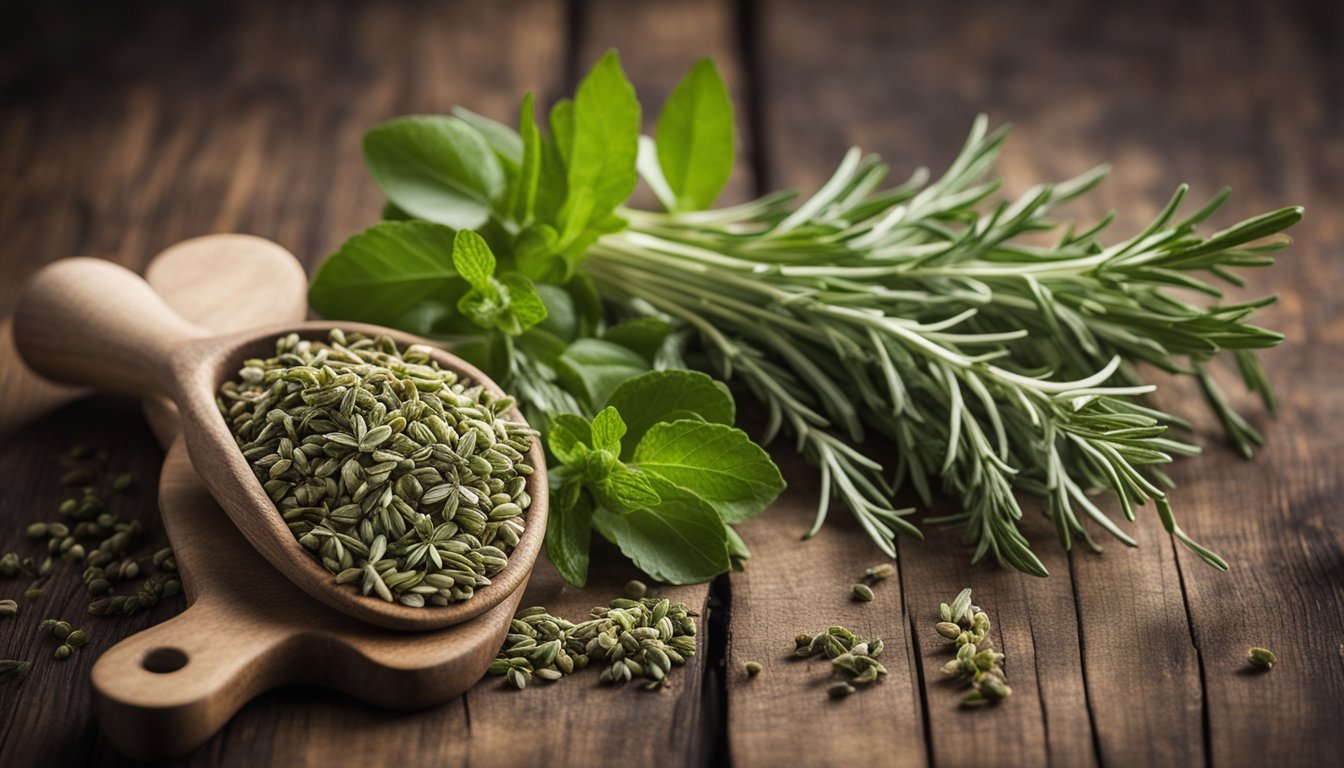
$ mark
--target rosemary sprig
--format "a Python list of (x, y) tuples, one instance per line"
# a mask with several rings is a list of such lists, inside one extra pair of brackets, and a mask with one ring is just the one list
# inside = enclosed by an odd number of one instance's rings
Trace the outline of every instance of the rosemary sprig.
[[(648, 306), (697, 330), (721, 378), (743, 380), (769, 410), (768, 439), (784, 426), (823, 475), (823, 492), (810, 536), (823, 524), (832, 495), (844, 503), (883, 550), (893, 555), (895, 533), (919, 534), (890, 499), (907, 482), (929, 504), (931, 474), (963, 505), (961, 511), (932, 521), (962, 526), (979, 559), (987, 555), (1030, 574), (1047, 575), (1018, 528), (1020, 491), (1042, 497), (1066, 549), (1075, 535), (1098, 547), (1081, 520), (1086, 517), (1129, 546), (1135, 543), (1086, 493), (1109, 488), (1130, 520), (1136, 506), (1154, 500), (1166, 528), (1220, 569), (1225, 562), (1184, 535), (1171, 516), (1158, 465), (1199, 448), (1166, 432), (1184, 421), (1141, 404), (1137, 398), (1154, 390), (1133, 365), (1143, 361), (1169, 373), (1194, 376), (1235, 446), (1248, 456), (1261, 437), (1226, 404), (1203, 366), (1221, 352), (1231, 352), (1249, 387), (1274, 405), (1266, 377), (1252, 351), (1281, 342), (1282, 336), (1249, 323), (1250, 315), (1274, 299), (1206, 307), (1179, 299), (1171, 289), (1190, 289), (1218, 300), (1223, 294), (1201, 272), (1240, 286), (1233, 268), (1269, 265), (1287, 240), (1259, 243), (1300, 220), (1301, 208), (1285, 207), (1201, 239), (1194, 230), (1228, 198), (1226, 190), (1184, 220), (1177, 218), (1185, 187), (1145, 230), (1110, 246), (1099, 239), (1111, 216), (1084, 230), (1049, 219), (1052, 209), (1091, 190), (1106, 174), (1102, 167), (1060, 184), (1037, 186), (1013, 201), (989, 202), (1000, 181), (987, 175), (1009, 131), (988, 132), (982, 116), (948, 172), (931, 184), (922, 170), (894, 189), (879, 189), (888, 167), (852, 149), (834, 176), (814, 196), (793, 207), (783, 194), (731, 209), (685, 214), (622, 211), (631, 226), (592, 245), (584, 265), (606, 296), (622, 296), (632, 309)], [(873, 431), (895, 444), (896, 467), (890, 475), (864, 441)], [(1043, 231), (1057, 233), (1053, 246), (1033, 245)]]

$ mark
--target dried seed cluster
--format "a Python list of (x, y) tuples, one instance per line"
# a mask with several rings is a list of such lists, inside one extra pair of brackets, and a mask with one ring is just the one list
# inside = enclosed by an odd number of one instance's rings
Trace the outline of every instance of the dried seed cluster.
[(622, 598), (592, 609), (591, 618), (577, 624), (551, 615), (540, 605), (524, 609), (516, 613), (504, 646), (489, 668), (490, 674), (506, 676), (508, 682), (520, 690), (535, 677), (553, 682), (592, 663), (604, 665), (599, 680), (614, 685), (642, 678), (641, 688), (655, 690), (665, 685), (671, 669), (695, 654), (696, 612), (684, 605), (667, 600), (644, 597), (639, 599)]
[[(24, 530), (27, 537), (48, 553), (41, 561), (12, 552), (0, 556), (0, 576), (10, 577), (26, 575), (35, 580), (24, 593), (27, 599), (36, 600), (43, 596), (45, 582), (52, 574), (57, 561), (84, 564), (83, 580), (93, 601), (88, 612), (99, 615), (113, 612), (132, 614), (156, 604), (159, 598), (177, 594), (182, 587), (173, 574), (177, 567), (170, 548), (163, 548), (149, 558), (135, 556), (144, 539), (143, 525), (137, 520), (124, 521), (107, 508), (114, 495), (130, 490), (133, 484), (131, 474), (107, 474), (108, 453), (80, 444), (69, 449), (60, 459), (62, 485), (80, 487), (78, 496), (65, 499), (58, 505), (58, 513), (69, 521), (52, 520), (31, 522)], [(151, 564), (161, 573), (141, 586), (137, 594), (125, 597), (110, 595), (116, 583), (133, 581), (147, 575)], [(6, 605), (15, 601), (0, 601), (0, 615), (17, 613), (17, 603), (11, 611)]]
[(525, 458), (536, 432), (508, 416), (515, 400), (497, 397), (439, 367), (426, 346), (409, 346), (403, 354), (389, 337), (371, 338), (333, 329), (327, 343), (301, 340), (295, 333), (278, 340), (275, 358), (247, 360), (236, 381), (223, 384), (217, 403), (245, 456), (297, 539), (343, 584), (356, 584), (366, 594), (418, 608), (469, 599), (505, 566), (524, 529), (524, 512), (532, 502), (525, 485), (533, 470)]
[(962, 706), (977, 707), (1007, 699), (1012, 693), (1002, 668), (1004, 655), (994, 651), (992, 641), (988, 636), (991, 625), (987, 614), (971, 602), (972, 589), (967, 588), (962, 590), (952, 602), (940, 604), (940, 621), (936, 627), (936, 632), (948, 642), (957, 646), (956, 658), (944, 664), (943, 673), (956, 676), (970, 684), (970, 689), (962, 696)]
[(795, 638), (795, 656), (806, 658), (824, 654), (831, 662), (833, 674), (843, 679), (828, 688), (828, 694), (835, 698), (842, 698), (855, 692), (857, 687), (875, 682), (888, 671), (877, 659), (885, 648), (882, 639), (867, 641), (843, 626), (832, 626), (817, 635), (801, 634)]
[(57, 660), (67, 660), (76, 649), (85, 645), (88, 641), (87, 633), (82, 629), (75, 629), (66, 621), (51, 619), (46, 619), (41, 622), (39, 629), (45, 632), (50, 632), (60, 643), (53, 654), (53, 658)]
[(873, 588), (882, 581), (896, 574), (895, 567), (889, 563), (881, 563), (865, 570), (861, 580), (852, 586), (852, 594), (854, 599), (860, 602), (870, 602), (874, 600), (875, 596)]

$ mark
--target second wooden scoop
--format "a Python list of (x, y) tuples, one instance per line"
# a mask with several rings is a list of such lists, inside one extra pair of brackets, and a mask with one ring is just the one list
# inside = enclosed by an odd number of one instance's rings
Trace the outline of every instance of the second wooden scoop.
[[(515, 592), (528, 576), (544, 539), (548, 502), (544, 455), (540, 444), (534, 444), (527, 457), (535, 469), (526, 488), (533, 502), (526, 515), (526, 528), (504, 569), (470, 600), (446, 606), (414, 608), (361, 595), (354, 589), (336, 584), (333, 576), (298, 543), (253, 473), (218, 410), (215, 398), (220, 384), (234, 377), (245, 359), (273, 355), (276, 339), (293, 331), (307, 339), (324, 339), (332, 328), (390, 337), (400, 345), (431, 344), (425, 340), (385, 328), (351, 323), (307, 323), (215, 337), (182, 319), (139, 276), (117, 265), (95, 259), (76, 258), (56, 262), (37, 272), (22, 292), (15, 315), (14, 336), (21, 355), (35, 371), (54, 380), (136, 395), (168, 395), (178, 407), (188, 451), (198, 474), (243, 535), (278, 570), (310, 595), (342, 612), (372, 624), (402, 630), (438, 629), (465, 621), (492, 609)], [(443, 367), (503, 397), (498, 386), (471, 364), (434, 348), (433, 357)], [(523, 421), (516, 408), (510, 418)]]

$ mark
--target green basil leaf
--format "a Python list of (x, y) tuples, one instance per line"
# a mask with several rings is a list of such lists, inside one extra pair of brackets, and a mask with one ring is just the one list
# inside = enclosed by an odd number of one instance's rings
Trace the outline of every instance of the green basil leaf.
[(648, 370), (648, 364), (636, 353), (622, 346), (592, 338), (580, 338), (573, 342), (557, 362), (557, 373), (563, 386), (572, 393), (583, 398), (591, 405), (603, 403), (614, 389), (628, 379)]
[[(440, 224), (421, 221), (386, 221), (377, 224), (350, 238), (324, 261), (313, 278), (309, 290), (309, 303), (321, 316), (401, 328), (414, 333), (428, 333), (434, 321), (448, 308), (435, 302), (453, 302), (465, 289), (451, 260), (456, 231)], [(427, 312), (426, 306), (440, 306), (441, 312)]]
[(633, 318), (608, 328), (602, 335), (603, 339), (628, 348), (638, 353), (651, 364), (670, 333), (672, 327), (667, 321), (657, 317), (646, 316)]
[(490, 279), (495, 272), (496, 260), (487, 243), (480, 235), (470, 230), (460, 230), (456, 235), (453, 247), (453, 263), (459, 274), (477, 291), (488, 294), (494, 292)]
[(650, 481), (661, 500), (656, 507), (638, 510), (622, 515), (600, 509), (594, 511), (593, 524), (642, 570), (654, 578), (672, 584), (702, 583), (728, 570), (730, 565), (725, 527), (714, 508), (700, 498), (669, 482), (653, 476)]
[(541, 299), (547, 311), (546, 318), (536, 326), (538, 330), (543, 330), (567, 342), (572, 341), (577, 336), (578, 322), (573, 298), (564, 287), (547, 283), (536, 283), (534, 287)]
[(601, 295), (592, 278), (586, 273), (580, 272), (575, 274), (565, 286), (574, 300), (574, 304), (579, 323), (578, 328), (578, 336), (588, 336), (595, 333), (602, 320), (603, 314), (603, 307)]
[(500, 276), (499, 281), (508, 295), (508, 312), (516, 322), (521, 332), (543, 321), (547, 316), (547, 309), (531, 281), (519, 272), (507, 272)]
[(757, 514), (772, 502), (786, 486), (778, 468), (763, 449), (751, 441), (746, 432), (729, 426), (690, 420), (680, 421), (656, 424), (646, 432), (634, 451), (634, 465), (645, 472), (656, 475), (693, 493), (716, 508), (726, 523), (741, 522)]
[(660, 113), (657, 130), (657, 154), (665, 181), (676, 198), (676, 210), (688, 211), (708, 208), (719, 195), (731, 174), (734, 161), (734, 142), (733, 105), (726, 86), (714, 62), (707, 58), (697, 62), (669, 96)]
[(576, 464), (583, 461), (591, 450), (590, 438), (591, 434), (591, 425), (580, 416), (573, 414), (558, 414), (552, 418), (549, 432), (547, 437), (550, 450), (563, 464)]
[(476, 228), (490, 219), (495, 202), (501, 198), (505, 187), (505, 175), (499, 159), (480, 133), (461, 120), (448, 117), (419, 116), (398, 119), (377, 126), (364, 136), (364, 151), (367, 165), (376, 183), (397, 207), (419, 218), (459, 228)]
[[(545, 539), (548, 556), (567, 583), (582, 588), (586, 583), (589, 568), (591, 531), (593, 512), (592, 502), (586, 494), (576, 493), (571, 504), (558, 504), (551, 511), (548, 521)], [(566, 487), (576, 491), (580, 488), (576, 482)]]
[(515, 169), (522, 163), (524, 151), (523, 138), (509, 126), (460, 106), (454, 106), (452, 114), (478, 131), (505, 166)]
[(597, 414), (594, 418), (591, 425), (591, 445), (596, 449), (609, 451), (614, 455), (619, 456), (621, 448), (621, 439), (626, 431), (626, 426), (621, 416), (615, 408), (607, 407)]
[(701, 372), (685, 370), (663, 370), (644, 373), (628, 380), (615, 389), (605, 403), (614, 407), (623, 415), (628, 428), (627, 459), (653, 424), (675, 420), (694, 414), (708, 423), (732, 425), (735, 419), (735, 405), (727, 385)]
[(628, 514), (637, 510), (654, 507), (660, 503), (661, 498), (653, 487), (649, 476), (632, 469), (623, 464), (616, 463), (596, 485), (594, 489), (599, 501), (605, 509), (620, 514)]
[[(622, 71), (617, 53), (613, 49), (603, 56), (579, 85), (574, 99), (572, 113), (572, 146), (566, 157), (568, 195), (561, 217), (564, 221), (562, 242), (571, 242), (590, 221), (600, 221), (628, 199), (636, 183), (635, 167), (640, 126), (640, 106), (633, 87)], [(557, 142), (561, 141), (560, 133), (556, 133)]]
[(562, 279), (566, 270), (565, 262), (558, 252), (559, 235), (551, 226), (535, 223), (520, 232), (516, 240), (514, 248), (515, 263), (521, 272), (536, 281), (556, 282)]
[(414, 216), (399, 208), (395, 204), (390, 201), (385, 201), (381, 213), (382, 220), (399, 221), (415, 220)]

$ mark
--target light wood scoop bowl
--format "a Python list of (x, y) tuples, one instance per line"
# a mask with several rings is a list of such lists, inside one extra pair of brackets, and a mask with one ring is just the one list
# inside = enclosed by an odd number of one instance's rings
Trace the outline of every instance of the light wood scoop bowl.
[[(21, 355), (36, 372), (57, 381), (141, 396), (167, 395), (179, 409), (187, 449), (199, 476), (242, 534), (266, 560), (308, 594), (339, 611), (372, 624), (400, 630), (426, 630), (447, 627), (483, 614), (513, 595), (529, 574), (544, 539), (548, 502), (544, 455), (538, 441), (527, 454), (535, 470), (526, 484), (532, 503), (526, 514), (526, 528), (504, 569), (467, 601), (444, 606), (413, 608), (363, 595), (350, 586), (343, 586), (298, 543), (253, 473), (218, 410), (214, 396), (223, 382), (233, 379), (245, 359), (273, 355), (276, 339), (293, 331), (305, 339), (324, 340), (331, 328), (390, 337), (399, 345), (428, 344), (440, 366), (503, 396), (498, 386), (475, 367), (417, 337), (376, 326), (353, 323), (313, 322), (252, 330), (214, 338), (173, 311), (143, 279), (128, 270), (100, 259), (76, 258), (54, 262), (36, 273), (22, 292), (15, 315), (14, 336)], [(523, 421), (516, 408), (510, 418)]]

